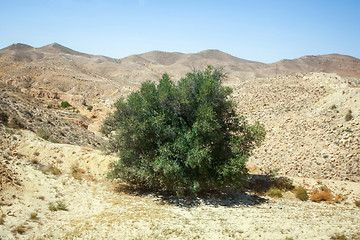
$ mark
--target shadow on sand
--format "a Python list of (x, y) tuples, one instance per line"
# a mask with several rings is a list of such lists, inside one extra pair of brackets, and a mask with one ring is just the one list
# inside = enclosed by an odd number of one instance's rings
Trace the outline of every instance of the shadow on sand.
[(178, 197), (173, 192), (159, 191), (152, 189), (147, 189), (137, 188), (127, 185), (117, 186), (116, 191), (132, 195), (144, 197), (151, 197), (162, 204), (168, 204), (180, 207), (190, 208), (202, 205), (208, 205), (217, 207), (221, 206), (226, 207), (255, 206), (267, 202), (267, 200), (261, 196), (270, 188), (273, 183), (274, 179), (272, 175), (257, 175), (249, 174), (249, 186), (245, 189), (228, 189), (213, 191), (203, 191), (197, 194), (197, 196), (192, 196)]

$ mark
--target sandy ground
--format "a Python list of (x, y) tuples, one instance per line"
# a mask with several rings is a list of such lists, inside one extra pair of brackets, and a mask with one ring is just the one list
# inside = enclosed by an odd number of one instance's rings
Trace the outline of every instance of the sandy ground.
[[(356, 239), (360, 238), (360, 208), (355, 206), (354, 200), (360, 200), (360, 183), (300, 178), (294, 179), (294, 183), (310, 188), (319, 184), (328, 186), (335, 193), (342, 193), (347, 198), (338, 204), (325, 202), (317, 203), (309, 201), (303, 202), (295, 198), (293, 193), (287, 191), (282, 198), (278, 199), (255, 195), (248, 192), (231, 192), (226, 195), (212, 194), (187, 201), (160, 194), (135, 193), (119, 186), (104, 179), (109, 163), (117, 158), (113, 156), (104, 156), (101, 151), (68, 145), (49, 143), (26, 131), (20, 131), (15, 135), (17, 140), (11, 149), (12, 171), (16, 173), (21, 186), (15, 185), (2, 192), (0, 207), (3, 221), (0, 227), (0, 239), (7, 239), (287, 239), (328, 239), (335, 234), (339, 234)], [(63, 203), (68, 210), (51, 211), (49, 205), (57, 206), (58, 202)], [(49, 165), (61, 170), (61, 174), (51, 170)]]

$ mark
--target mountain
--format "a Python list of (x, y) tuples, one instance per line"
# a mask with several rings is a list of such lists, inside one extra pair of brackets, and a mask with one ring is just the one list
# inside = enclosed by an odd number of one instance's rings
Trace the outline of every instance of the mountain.
[(61, 72), (66, 72), (67, 77), (82, 80), (91, 80), (94, 78), (118, 82), (125, 82), (137, 85), (141, 82), (149, 79), (156, 80), (165, 72), (169, 72), (173, 78), (178, 79), (186, 73), (195, 69), (203, 69), (208, 65), (212, 65), (218, 67), (222, 67), (230, 79), (239, 80), (244, 80), (254, 78), (272, 77), (278, 75), (286, 75), (296, 73), (319, 72), (336, 73), (343, 77), (355, 77), (360, 78), (360, 60), (356, 58), (348, 56), (336, 54), (313, 56), (305, 56), (297, 59), (289, 60), (282, 60), (276, 63), (268, 64), (252, 61), (244, 60), (218, 50), (207, 50), (196, 53), (187, 54), (172, 52), (153, 51), (137, 55), (133, 55), (120, 59), (113, 59), (108, 57), (92, 55), (78, 52), (57, 43), (53, 43), (40, 48), (36, 48), (23, 44), (14, 44), (0, 50), (0, 65), (3, 69), (7, 65), (18, 65), (22, 67), (16, 72), (12, 68), (12, 76), (17, 75), (22, 75), (21, 71), (29, 65), (33, 68), (43, 67), (41, 73), (51, 79), (55, 76), (53, 68), (50, 75), (45, 73), (50, 72), (43, 66), (52, 66), (56, 69), (59, 65), (63, 66)]
[[(241, 82), (257, 78), (264, 78), (287, 75), (297, 73), (320, 72), (335, 73), (343, 77), (355, 77), (360, 78), (360, 60), (353, 57), (337, 54), (313, 56), (306, 56), (291, 60), (282, 60), (278, 62), (269, 64), (241, 59), (218, 50), (207, 50), (196, 53), (187, 54), (176, 52), (153, 51), (137, 55), (133, 55), (120, 59), (115, 59), (103, 56), (86, 54), (71, 49), (56, 43), (51, 44), (38, 48), (19, 43), (7, 47), (0, 50), (0, 82), (24, 89), (34, 95), (51, 96), (55, 95), (80, 104), (85, 97), (109, 104), (121, 96), (125, 96), (139, 87), (141, 83), (147, 80), (157, 81), (165, 71), (176, 81), (189, 72), (203, 69), (210, 65), (223, 68), (227, 76), (226, 82)], [(47, 93), (38, 93), (48, 91)]]
[(317, 72), (336, 73), (343, 77), (353, 77), (360, 78), (360, 60), (356, 58), (350, 56), (337, 54), (328, 54), (330, 55), (306, 56), (297, 59), (289, 60), (282, 60), (270, 65), (277, 67), (279, 72), (282, 74), (291, 74), (297, 72)]

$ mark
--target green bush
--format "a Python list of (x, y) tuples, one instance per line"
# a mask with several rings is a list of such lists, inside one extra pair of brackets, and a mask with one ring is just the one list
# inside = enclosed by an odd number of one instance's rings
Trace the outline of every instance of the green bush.
[(141, 187), (153, 188), (174, 191), (179, 195), (195, 193), (203, 189), (218, 189), (224, 187), (242, 187), (246, 184), (247, 169), (245, 164), (253, 148), (261, 143), (265, 137), (265, 130), (263, 125), (257, 122), (251, 126), (246, 120), (235, 112), (235, 104), (229, 99), (232, 89), (221, 85), (224, 74), (212, 67), (208, 67), (205, 71), (189, 73), (176, 84), (170, 78), (167, 74), (163, 75), (158, 85), (149, 81), (143, 83), (140, 90), (130, 94), (126, 100), (120, 98), (115, 104), (115, 112), (107, 117), (101, 131), (110, 138), (110, 149), (115, 149), (120, 157), (119, 161), (113, 164), (114, 168), (110, 176)]
[(55, 204), (57, 205), (51, 204), (49, 206), (49, 210), (52, 211), (68, 211), (66, 204), (60, 201), (59, 201)]
[(275, 187), (270, 188), (267, 192), (267, 195), (271, 197), (276, 197), (281, 198), (283, 194), (283, 191)]
[(67, 101), (62, 101), (61, 104), (62, 109), (63, 108), (67, 108), (71, 106)]
[(309, 195), (308, 194), (307, 189), (303, 188), (305, 187), (300, 186), (295, 189), (295, 194), (296, 198), (300, 199), (302, 201), (307, 201), (309, 199)]
[(88, 111), (92, 111), (93, 107), (94, 106), (89, 105), (87, 108)]

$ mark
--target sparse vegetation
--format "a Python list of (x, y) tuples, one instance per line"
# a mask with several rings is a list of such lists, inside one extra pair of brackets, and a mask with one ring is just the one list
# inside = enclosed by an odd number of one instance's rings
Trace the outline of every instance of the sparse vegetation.
[(246, 184), (247, 169), (245, 164), (249, 155), (254, 147), (259, 146), (265, 137), (265, 130), (263, 125), (257, 122), (253, 125), (248, 124), (246, 120), (235, 112), (235, 104), (227, 98), (232, 91), (229, 87), (220, 86), (225, 74), (209, 66), (205, 71), (189, 73), (176, 84), (172, 81), (168, 75), (164, 74), (158, 85), (153, 82), (144, 82), (139, 91), (131, 93), (127, 99), (119, 99), (115, 104), (116, 111), (106, 119), (101, 131), (109, 137), (120, 157), (119, 161), (113, 164), (114, 169), (111, 173), (112, 177), (121, 179), (129, 183), (144, 187), (170, 190), (175, 192), (179, 195), (196, 193), (203, 189), (215, 189), (227, 186), (242, 187)]
[(331, 191), (328, 187), (324, 185), (319, 188), (315, 189), (314, 188), (310, 195), (310, 200), (315, 202), (326, 201), (333, 201), (334, 199), (334, 197)]
[(20, 225), (15, 228), (15, 232), (21, 234), (21, 235), (25, 233), (26, 231), (26, 227), (24, 225)]
[(348, 110), (347, 114), (345, 116), (345, 121), (349, 121), (353, 119), (352, 111), (350, 110)]
[(39, 128), (36, 132), (37, 135), (42, 138), (46, 140), (48, 140), (51, 135), (51, 134), (48, 130), (43, 128)]
[(58, 210), (64, 211), (68, 211), (66, 204), (62, 203), (64, 202), (59, 201), (55, 204), (50, 204), (49, 206), (49, 210), (52, 211), (60, 211)]
[(294, 186), (292, 180), (286, 177), (277, 177), (279, 178), (275, 178), (274, 181), (273, 186), (277, 188), (282, 190), (287, 191), (294, 189)]
[(301, 186), (300, 186), (296, 188), (295, 188), (294, 192), (296, 197), (297, 198), (301, 200), (302, 201), (307, 201), (309, 199), (309, 195), (308, 194), (307, 189)]
[(67, 108), (71, 106), (69, 103), (70, 102), (64, 101), (61, 102), (61, 107), (63, 108)]
[(3, 225), (5, 223), (5, 219), (6, 215), (5, 214), (1, 214), (0, 219), (0, 225)]
[(83, 174), (86, 172), (84, 170), (80, 168), (78, 164), (75, 164), (71, 166), (71, 173), (72, 177), (73, 177), (77, 180), (81, 180), (83, 178)]
[(30, 220), (34, 221), (38, 221), (39, 220), (38, 213), (34, 212), (33, 211), (30, 215)]
[(55, 176), (61, 175), (61, 173), (62, 173), (60, 169), (55, 166), (50, 166), (49, 170), (53, 175), (57, 175)]
[(3, 123), (7, 123), (9, 118), (8, 114), (0, 109), (0, 122)]
[(267, 191), (267, 195), (271, 197), (274, 197), (281, 198), (283, 194), (283, 191), (277, 188), (277, 187), (273, 187), (271, 188)]
[(346, 240), (348, 239), (344, 233), (336, 233), (329, 238), (332, 240)]
[(334, 104), (332, 105), (331, 105), (330, 109), (333, 110), (335, 110), (337, 108), (335, 104)]
[(51, 136), (48, 140), (53, 143), (60, 143), (60, 141), (56, 138), (52, 137)]

